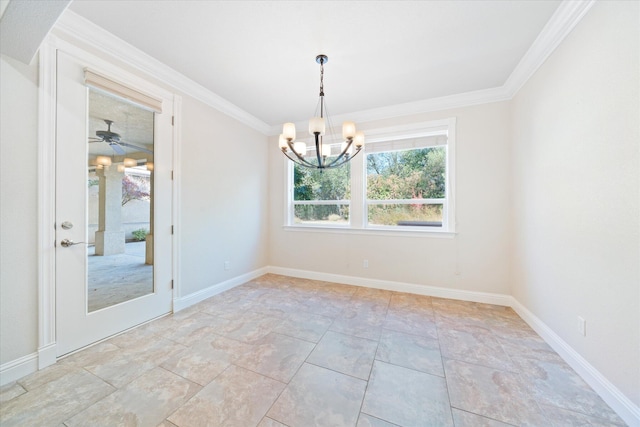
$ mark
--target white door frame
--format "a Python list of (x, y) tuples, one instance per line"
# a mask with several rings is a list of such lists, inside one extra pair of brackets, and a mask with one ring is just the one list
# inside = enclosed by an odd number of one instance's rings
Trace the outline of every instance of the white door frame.
[[(39, 50), (38, 173), (38, 370), (56, 363), (56, 312), (55, 297), (56, 293), (55, 272), (55, 189), (56, 115), (57, 105), (56, 82), (56, 51), (61, 50), (91, 63), (107, 74), (117, 76), (122, 83), (157, 93), (159, 88), (144, 79), (82, 49), (53, 35), (49, 35)], [(179, 224), (179, 178), (180, 152), (179, 129), (181, 106), (181, 97), (169, 91), (161, 89), (163, 96), (173, 100), (174, 119), (172, 149), (173, 153), (172, 177), (172, 220), (173, 226), (172, 251), (173, 301), (179, 294), (179, 229), (174, 225)]]

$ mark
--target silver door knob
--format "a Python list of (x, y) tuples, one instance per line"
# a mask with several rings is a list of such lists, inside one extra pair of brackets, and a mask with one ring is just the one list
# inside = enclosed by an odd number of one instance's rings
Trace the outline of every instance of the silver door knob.
[(72, 240), (68, 239), (64, 239), (60, 241), (61, 246), (66, 248), (67, 247), (83, 243), (85, 242), (73, 242)]

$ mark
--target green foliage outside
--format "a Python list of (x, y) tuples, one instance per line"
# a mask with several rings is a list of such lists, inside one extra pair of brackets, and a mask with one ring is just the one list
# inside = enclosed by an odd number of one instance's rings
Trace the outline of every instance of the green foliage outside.
[[(445, 197), (446, 153), (444, 146), (418, 149), (367, 154), (367, 200), (375, 200), (440, 199)], [(310, 169), (294, 165), (294, 201), (311, 200), (321, 200), (325, 201), (350, 199), (350, 172), (349, 163), (338, 168), (325, 170)], [(368, 214), (369, 223), (379, 225), (397, 225), (398, 221), (442, 221), (442, 204), (391, 204), (369, 205)], [(333, 222), (348, 222), (349, 206), (332, 204), (330, 205), (295, 205), (295, 213), (296, 222), (328, 221)]]
[(376, 153), (367, 155), (367, 199), (372, 200), (445, 198), (445, 150), (442, 146), (404, 151)]
[[(446, 152), (444, 147), (433, 147), (429, 148), (401, 151), (367, 154), (367, 199), (371, 200), (410, 199), (439, 199), (445, 197)], [(408, 205), (392, 204), (369, 205), (368, 212), (368, 220), (370, 224), (383, 225), (396, 225), (400, 221), (442, 221), (442, 204), (429, 205), (417, 203)]]
[[(311, 169), (294, 165), (294, 201), (309, 200), (348, 200), (350, 196), (350, 167), (348, 163), (336, 168), (323, 170)], [(297, 222), (318, 221), (347, 222), (349, 213), (348, 205), (296, 205), (294, 214)]]
[(145, 241), (147, 236), (149, 232), (147, 229), (143, 228), (137, 230), (134, 230), (132, 233), (134, 240), (139, 241)]

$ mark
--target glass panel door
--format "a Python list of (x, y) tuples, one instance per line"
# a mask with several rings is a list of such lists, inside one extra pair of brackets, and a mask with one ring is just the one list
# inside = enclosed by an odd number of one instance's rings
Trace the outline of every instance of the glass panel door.
[(154, 292), (154, 275), (153, 216), (154, 113), (116, 97), (94, 89), (89, 89), (88, 106), (87, 230), (87, 313), (125, 302)]

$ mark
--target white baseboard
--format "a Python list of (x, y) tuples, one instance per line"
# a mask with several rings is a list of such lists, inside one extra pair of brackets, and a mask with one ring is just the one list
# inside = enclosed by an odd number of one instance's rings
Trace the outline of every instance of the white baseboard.
[(10, 383), (17, 380), (38, 370), (38, 353), (33, 353), (0, 365), (0, 386)]
[(199, 291), (173, 300), (173, 311), (177, 312), (189, 307), (208, 298), (230, 289), (267, 273), (268, 271), (267, 267), (261, 268), (213, 285), (209, 287)]
[(532, 327), (605, 401), (630, 427), (640, 427), (640, 408), (632, 402), (616, 387), (609, 381), (595, 368), (541, 320), (514, 298), (512, 297), (512, 307), (520, 317)]
[(57, 357), (56, 345), (57, 344), (53, 343), (42, 347), (38, 349), (38, 369), (43, 369), (47, 367), (56, 363)]
[(350, 285), (360, 286), (423, 295), (452, 299), (506, 306), (511, 306), (512, 297), (508, 295), (462, 290), (423, 285), (367, 278), (326, 273), (271, 266), (267, 268), (269, 273), (301, 278), (325, 281)]

